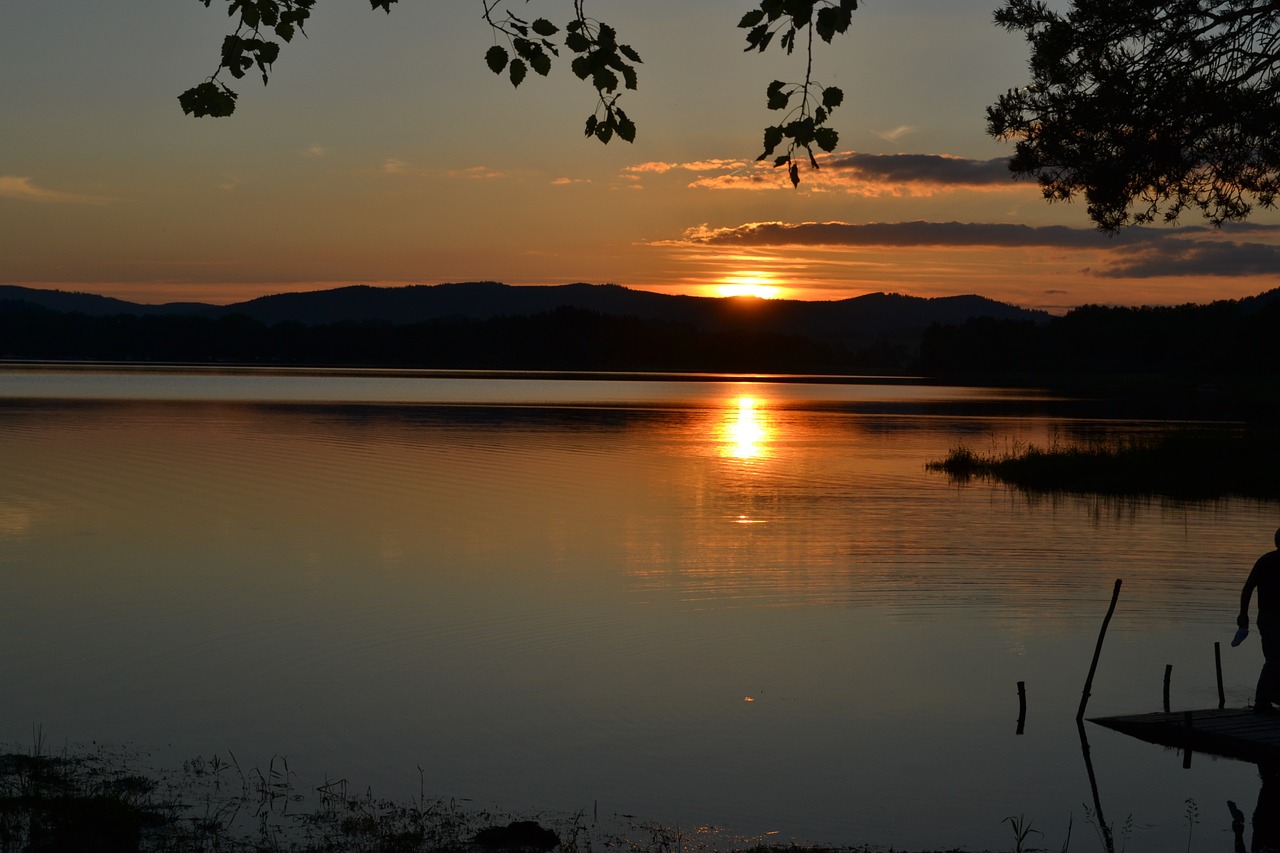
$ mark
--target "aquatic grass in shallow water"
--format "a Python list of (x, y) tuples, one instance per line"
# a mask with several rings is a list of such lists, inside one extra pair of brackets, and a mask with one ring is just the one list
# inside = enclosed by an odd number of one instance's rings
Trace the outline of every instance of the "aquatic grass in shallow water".
[(244, 771), (232, 753), (229, 760), (198, 758), (185, 762), (180, 772), (134, 773), (135, 757), (101, 748), (53, 756), (45, 754), (41, 740), (29, 753), (0, 753), (0, 852), (77, 851), (81, 853), (118, 853), (186, 851), (295, 851), (299, 853), (429, 851), (456, 853), (469, 849), (477, 827), (493, 820), (487, 812), (464, 812), (449, 801), (417, 800), (406, 805), (350, 792), (345, 781), (328, 782), (311, 793), (297, 787), (297, 778), (282, 756), (273, 756), (265, 772), (256, 768)]
[(1187, 428), (1147, 436), (1120, 438), (1069, 444), (1053, 440), (1047, 448), (1016, 442), (1004, 450), (980, 453), (965, 445), (954, 447), (944, 459), (927, 462), (926, 469), (944, 472), (960, 483), (975, 478), (996, 480), (1027, 491), (1085, 493), (1116, 496), (1161, 497), (1185, 500), (1210, 500), (1229, 497), (1280, 500), (1280, 431), (1259, 429)]
[[(78, 757), (45, 755), (38, 745), (30, 754), (0, 754), (0, 851), (46, 851), (69, 850), (109, 853), (142, 849), (143, 839), (173, 817), (172, 803), (156, 796), (157, 782), (113, 763), (103, 752)], [(191, 849), (167, 846), (152, 848), (159, 850)]]
[(1013, 832), (1015, 841), (1014, 853), (1023, 853), (1028, 849), (1025, 845), (1032, 834), (1043, 835), (1040, 831), (1034, 829), (1030, 821), (1025, 820), (1024, 815), (1006, 817), (1003, 822), (1009, 823)]
[(633, 853), (878, 853), (882, 848), (859, 846), (826, 847), (768, 844), (763, 837), (740, 838), (712, 825), (683, 830), (620, 814), (600, 825), (580, 812), (572, 816), (536, 815), (537, 821), (479, 808), (463, 808), (455, 799), (429, 799), (423, 790), (407, 804), (375, 797), (371, 791), (353, 793), (346, 779), (328, 780), (311, 790), (301, 784), (282, 756), (273, 756), (266, 769), (243, 769), (235, 756), (191, 759), (177, 772), (133, 773), (134, 757), (102, 748), (57, 756), (44, 755), (42, 739), (29, 753), (0, 753), (0, 853), (73, 850), (82, 853), (186, 853), (190, 851), (229, 851), (233, 853), (547, 853), (592, 853), (595, 849)]
[[(133, 757), (97, 747), (96, 751), (47, 756), (38, 747), (29, 754), (0, 754), (0, 852), (73, 850), (94, 853), (225, 851), (232, 853), (547, 853), (553, 849), (566, 853), (724, 853), (907, 853), (895, 847), (798, 845), (772, 842), (767, 836), (740, 837), (712, 825), (683, 829), (620, 814), (602, 826), (582, 812), (569, 816), (536, 815), (537, 822), (479, 808), (465, 809), (453, 799), (429, 799), (423, 790), (406, 804), (353, 792), (347, 779), (329, 780), (311, 790), (301, 785), (283, 757), (273, 756), (266, 770), (243, 770), (235, 756), (191, 759), (177, 773), (132, 773)], [(1030, 839), (1042, 834), (1021, 816), (1007, 819), (1015, 838), (1015, 850), (1031, 852)], [(96, 798), (96, 808), (60, 808), (68, 799), (77, 802)], [(1072, 827), (1069, 820), (1060, 853), (1069, 851)], [(930, 849), (929, 853), (960, 853), (960, 848)], [(1188, 819), (1198, 823), (1188, 799)], [(1104, 844), (1104, 853), (1123, 853), (1116, 849)], [(1129, 820), (1121, 837), (1128, 838)]]

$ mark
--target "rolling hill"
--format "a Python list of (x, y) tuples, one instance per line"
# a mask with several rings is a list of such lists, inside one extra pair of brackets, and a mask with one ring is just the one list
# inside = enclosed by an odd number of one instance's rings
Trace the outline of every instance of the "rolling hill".
[(141, 304), (90, 294), (0, 285), (0, 302), (25, 303), (58, 312), (105, 318), (117, 315), (218, 318), (240, 314), (265, 324), (295, 323), (309, 326), (372, 322), (400, 325), (446, 320), (533, 316), (570, 308), (612, 317), (630, 317), (691, 325), (706, 332), (746, 331), (799, 336), (856, 349), (883, 342), (912, 346), (932, 324), (954, 325), (976, 317), (1044, 322), (1050, 318), (1046, 313), (1024, 309), (975, 295), (929, 298), (879, 293), (836, 301), (763, 300), (747, 297), (717, 298), (668, 295), (610, 285), (510, 286), (493, 281), (398, 287), (349, 286), (314, 292), (276, 294), (225, 306), (196, 303)]

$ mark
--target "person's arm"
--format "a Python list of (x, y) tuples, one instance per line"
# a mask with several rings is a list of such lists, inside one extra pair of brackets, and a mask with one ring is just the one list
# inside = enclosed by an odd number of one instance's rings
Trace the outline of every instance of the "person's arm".
[(1239, 628), (1247, 629), (1249, 625), (1249, 609), (1253, 593), (1258, 583), (1259, 568), (1260, 560), (1253, 568), (1246, 581), (1241, 593), (1241, 604), (1237, 624)]

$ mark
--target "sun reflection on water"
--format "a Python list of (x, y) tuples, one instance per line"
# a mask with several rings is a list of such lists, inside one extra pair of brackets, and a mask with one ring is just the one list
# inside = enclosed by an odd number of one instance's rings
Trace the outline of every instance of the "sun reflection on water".
[(744, 460), (766, 458), (770, 455), (768, 443), (772, 436), (772, 429), (762, 405), (763, 401), (753, 396), (741, 396), (736, 399), (736, 408), (730, 408), (726, 414), (723, 429), (725, 442), (722, 448), (722, 455)]

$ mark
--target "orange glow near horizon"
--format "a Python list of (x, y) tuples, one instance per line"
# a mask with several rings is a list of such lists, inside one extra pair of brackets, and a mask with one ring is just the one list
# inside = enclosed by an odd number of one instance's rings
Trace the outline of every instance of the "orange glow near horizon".
[(784, 289), (777, 285), (772, 274), (758, 271), (745, 271), (724, 276), (715, 289), (719, 296), (726, 297), (748, 296), (764, 299), (771, 299), (778, 298)]

